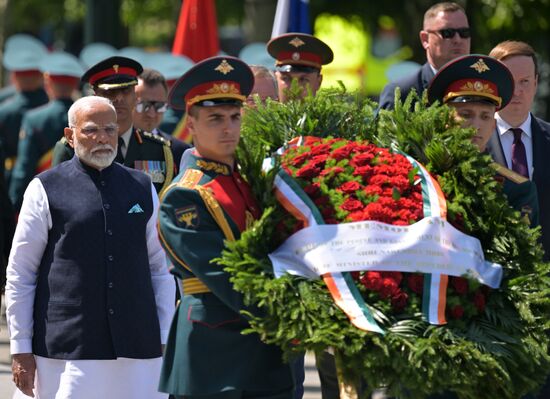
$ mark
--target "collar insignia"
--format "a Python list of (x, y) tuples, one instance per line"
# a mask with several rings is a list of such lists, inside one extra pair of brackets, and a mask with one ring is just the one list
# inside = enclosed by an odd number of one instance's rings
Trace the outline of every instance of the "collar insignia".
[(120, 66), (116, 64), (111, 67), (114, 69), (115, 73), (118, 73), (119, 67)]
[(217, 162), (204, 160), (205, 159), (200, 159), (196, 161), (196, 165), (203, 170), (208, 171), (213, 171), (216, 173), (225, 175), (229, 175), (231, 171), (230, 172), (230, 168), (226, 165)]
[(305, 41), (304, 43), (300, 38), (296, 37), (290, 41), (290, 42), (288, 43), (297, 48), (303, 45), (305, 45)]
[(482, 73), (490, 70), (490, 69), (485, 63), (483, 60), (484, 59), (480, 59), (475, 63), (470, 66), (470, 67), (477, 71), (478, 73)]
[(224, 59), (215, 69), (217, 71), (218, 71), (223, 74), (226, 75), (234, 69), (227, 61), (227, 60)]

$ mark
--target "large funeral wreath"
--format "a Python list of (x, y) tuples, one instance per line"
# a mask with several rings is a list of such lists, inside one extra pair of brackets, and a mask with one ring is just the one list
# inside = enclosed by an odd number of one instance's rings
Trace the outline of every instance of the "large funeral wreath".
[[(530, 229), (517, 212), (509, 207), (488, 156), (482, 154), (469, 142), (473, 131), (460, 128), (454, 120), (452, 110), (444, 106), (425, 107), (420, 100), (409, 112), (412, 96), (393, 110), (376, 113), (376, 105), (358, 95), (341, 90), (322, 91), (314, 98), (282, 104), (272, 102), (247, 110), (243, 123), (241, 144), (238, 151), (241, 172), (251, 185), (264, 210), (262, 218), (238, 240), (228, 243), (220, 261), (231, 274), (235, 289), (243, 293), (247, 302), (258, 305), (264, 312), (260, 315), (250, 314), (250, 333), (258, 333), (265, 342), (279, 345), (288, 356), (309, 350), (316, 351), (333, 350), (342, 376), (350, 385), (363, 381), (371, 390), (384, 385), (391, 394), (403, 397), (420, 398), (435, 392), (452, 391), (462, 398), (517, 398), (538, 388), (548, 373), (550, 362), (547, 352), (549, 265), (542, 262), (542, 250), (537, 244), (538, 231)], [(417, 273), (384, 272), (370, 271), (350, 274), (384, 335), (357, 329), (334, 302), (323, 279), (309, 279), (287, 275), (276, 279), (268, 256), (291, 234), (302, 227), (278, 202), (273, 191), (274, 179), (281, 166), (300, 186), (317, 206), (327, 224), (370, 219), (401, 226), (422, 220), (421, 195), (415, 182), (414, 169), (399, 153), (408, 154), (422, 164), (438, 182), (446, 198), (447, 220), (464, 233), (480, 240), (486, 260), (502, 265), (504, 272), (500, 289), (490, 289), (470, 279), (451, 277), (447, 294), (447, 325), (431, 325), (421, 313), (422, 275)], [(302, 146), (287, 146), (298, 136), (308, 137)], [(275, 166), (267, 169), (265, 159), (271, 157)]]

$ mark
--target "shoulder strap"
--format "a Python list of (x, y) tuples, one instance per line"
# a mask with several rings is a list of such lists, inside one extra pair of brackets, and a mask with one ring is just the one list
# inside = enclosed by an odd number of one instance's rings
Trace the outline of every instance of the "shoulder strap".
[(495, 162), (491, 162), (491, 167), (499, 174), (517, 184), (521, 184), (529, 181), (529, 179), (503, 166)]

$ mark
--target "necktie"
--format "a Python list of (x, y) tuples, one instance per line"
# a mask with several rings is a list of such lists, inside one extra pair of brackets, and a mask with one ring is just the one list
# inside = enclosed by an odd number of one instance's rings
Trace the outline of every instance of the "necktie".
[(122, 151), (122, 147), (124, 146), (124, 142), (121, 136), (118, 139), (118, 143), (117, 154), (115, 158), (115, 161), (121, 164), (125, 163), (124, 162), (124, 157)]
[(514, 135), (514, 140), (512, 146), (512, 170), (525, 177), (529, 179), (529, 175), (527, 163), (526, 150), (521, 138), (522, 130), (517, 128), (513, 128), (509, 130), (512, 131)]

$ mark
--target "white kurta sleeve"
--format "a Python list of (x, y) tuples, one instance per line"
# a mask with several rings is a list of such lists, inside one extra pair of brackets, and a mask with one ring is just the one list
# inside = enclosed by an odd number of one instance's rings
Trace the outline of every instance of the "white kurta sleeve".
[(158, 236), (157, 227), (159, 200), (154, 188), (151, 184), (153, 203), (153, 213), (147, 225), (147, 243), (152, 282), (156, 302), (157, 310), (160, 326), (162, 344), (166, 343), (171, 322), (175, 307), (175, 281), (168, 271), (167, 258), (160, 244)]
[(10, 349), (12, 354), (32, 352), (33, 316), (33, 310), (38, 270), (48, 238), (48, 231), (52, 225), (47, 196), (43, 186), (39, 179), (35, 178), (30, 183), (25, 192), (21, 210), (18, 221), (9, 258), (7, 270), (7, 279), (5, 292), (6, 300), (6, 312), (10, 342)]

